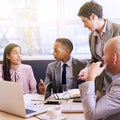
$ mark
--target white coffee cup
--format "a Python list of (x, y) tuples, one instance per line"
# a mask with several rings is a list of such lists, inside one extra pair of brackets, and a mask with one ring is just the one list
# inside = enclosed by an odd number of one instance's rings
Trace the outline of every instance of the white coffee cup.
[(61, 117), (61, 112), (62, 114), (61, 109), (61, 108), (57, 106), (53, 106), (55, 107), (49, 107), (47, 111), (47, 115), (52, 119), (56, 118)]

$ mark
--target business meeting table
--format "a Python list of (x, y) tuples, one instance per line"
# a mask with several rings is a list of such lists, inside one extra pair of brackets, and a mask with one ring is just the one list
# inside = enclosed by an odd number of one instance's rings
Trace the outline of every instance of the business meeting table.
[[(67, 101), (66, 100), (62, 100), (60, 105), (45, 105), (43, 103), (44, 99), (44, 95), (34, 94), (30, 95), (29, 93), (28, 95), (24, 95), (24, 99), (27, 100), (27, 99), (32, 102), (30, 103), (34, 105), (38, 105), (45, 106), (47, 108), (51, 107), (52, 106), (52, 107), (57, 106), (69, 104), (72, 105), (72, 104), (75, 105), (73, 104), (77, 105), (81, 105), (80, 101), (79, 103), (75, 102), (77, 103), (73, 103), (73, 100), (71, 99)], [(24, 118), (14, 115), (10, 114), (0, 111), (0, 120), (49, 120), (47, 119), (42, 119), (41, 116), (42, 115), (46, 114), (46, 112), (29, 118)], [(62, 116), (64, 116), (64, 119), (57, 119), (60, 120), (75, 120), (73, 119), (78, 120), (85, 120), (83, 113), (84, 112), (72, 113), (68, 113), (64, 112), (66, 113), (62, 113)], [(50, 98), (53, 99), (53, 96)], [(58, 120), (56, 119), (51, 119), (54, 120)]]

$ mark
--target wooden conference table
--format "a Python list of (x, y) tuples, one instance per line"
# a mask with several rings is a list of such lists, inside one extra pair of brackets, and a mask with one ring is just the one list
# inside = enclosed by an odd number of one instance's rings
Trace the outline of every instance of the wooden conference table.
[[(35, 116), (37, 117), (24, 118), (10, 114), (0, 111), (0, 120), (43, 120), (39, 118), (41, 117), (40, 116), (43, 114), (46, 114), (44, 113), (43, 113), (39, 115)], [(83, 113), (82, 112), (80, 113), (62, 113), (66, 119), (64, 120), (75, 120), (73, 119), (78, 120), (85, 120)], [(35, 94), (37, 95), (29, 95), (26, 97), (24, 98), (26, 99), (28, 97), (30, 101), (31, 98), (32, 103), (33, 105), (37, 101), (39, 101), (39, 98), (41, 100), (42, 99), (43, 101), (44, 97), (45, 96), (41, 95)], [(69, 101), (62, 100), (62, 101), (61, 105), (68, 104), (72, 105), (71, 104), (81, 105), (81, 103), (73, 103), (71, 98)], [(53, 106), (61, 106), (59, 105), (45, 105), (42, 103), (41, 102), (42, 105), (48, 107), (46, 108)], [(38, 104), (38, 102), (36, 103)]]

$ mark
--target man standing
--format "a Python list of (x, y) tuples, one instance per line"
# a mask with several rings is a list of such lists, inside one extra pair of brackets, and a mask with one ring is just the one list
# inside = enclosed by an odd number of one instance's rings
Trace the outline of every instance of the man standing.
[[(113, 37), (116, 36), (120, 35), (120, 25), (119, 25), (115, 23), (110, 22), (108, 19), (104, 19), (103, 17), (103, 13), (102, 6), (97, 3), (94, 1), (89, 1), (91, 2), (87, 2), (82, 6), (81, 7), (78, 13), (78, 15), (81, 19), (84, 25), (84, 27), (88, 28), (91, 32), (89, 36), (89, 43), (91, 54), (91, 59), (89, 64), (86, 68), (81, 71), (80, 70), (79, 76), (82, 76), (86, 71), (88, 66), (93, 62), (102, 61), (103, 51), (104, 46), (108, 39)], [(108, 86), (111, 82), (111, 75), (107, 72), (102, 71), (104, 72), (99, 76), (96, 79), (96, 89), (98, 97), (100, 97), (106, 90)]]
[[(83, 76), (86, 82), (83, 83), (79, 85), (79, 87), (81, 94), (84, 113), (86, 120), (120, 120), (120, 36), (118, 36), (108, 40), (104, 47), (103, 53), (104, 51), (103, 60), (103, 65), (101, 68), (101, 62), (93, 62), (87, 70), (85, 75)], [(113, 75), (111, 84), (109, 86), (106, 92), (106, 94), (97, 101), (96, 102), (95, 87), (95, 78), (101, 74), (104, 69), (111, 73)]]

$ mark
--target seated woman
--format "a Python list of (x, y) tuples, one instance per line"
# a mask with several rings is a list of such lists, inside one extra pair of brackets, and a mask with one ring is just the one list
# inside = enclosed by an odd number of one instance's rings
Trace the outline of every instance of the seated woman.
[(23, 94), (30, 93), (35, 93), (37, 92), (36, 87), (36, 83), (37, 85), (33, 72), (32, 67), (30, 65), (22, 64), (21, 61), (22, 60), (21, 47), (19, 45), (15, 44), (9, 44), (5, 47), (3, 59), (3, 63), (4, 64), (0, 65), (0, 80), (3, 80), (15, 82), (20, 82), (22, 86), (23, 90)]

